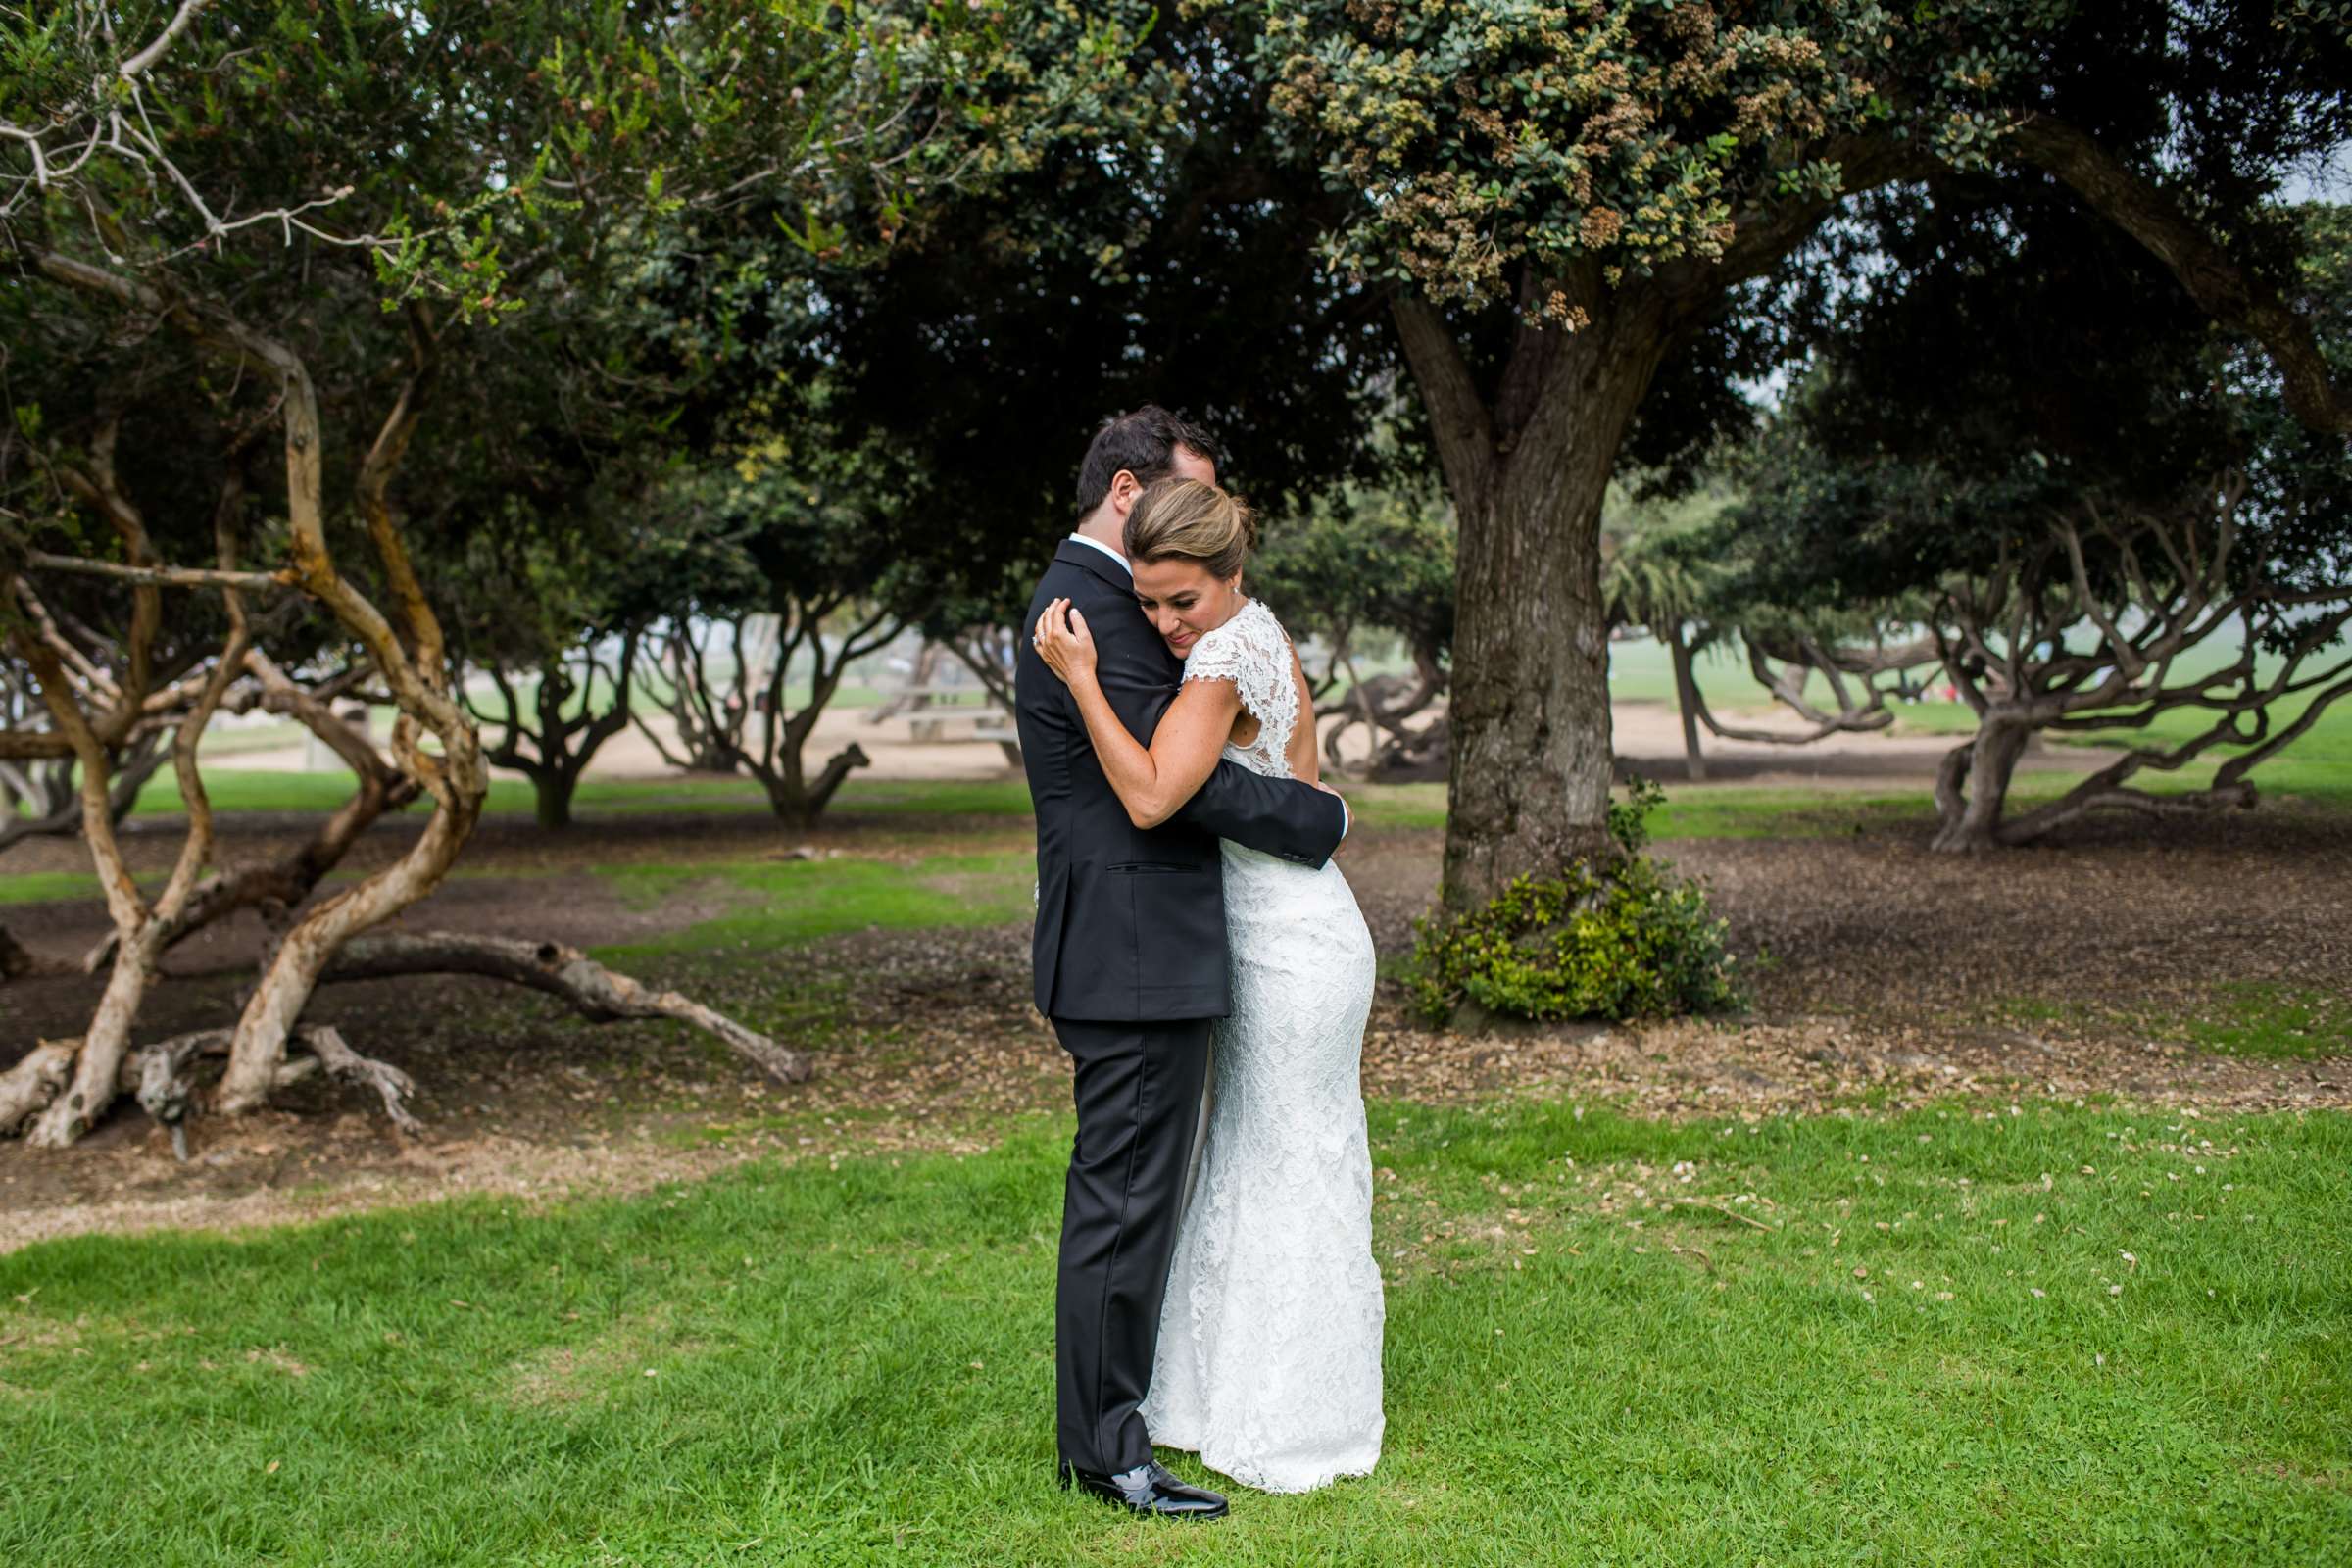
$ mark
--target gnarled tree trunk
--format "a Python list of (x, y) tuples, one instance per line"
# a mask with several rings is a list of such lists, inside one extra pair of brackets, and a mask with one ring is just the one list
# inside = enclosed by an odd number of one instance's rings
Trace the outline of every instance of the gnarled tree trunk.
[(1686, 777), (1694, 782), (1706, 781), (1707, 771), (1700, 741), (1697, 690), (1693, 667), (1693, 653), (1682, 621), (1674, 620), (1652, 628), (1652, 632), (1669, 650), (1686, 759)]
[(1931, 844), (1935, 850), (1948, 852), (1992, 848), (1999, 844), (2002, 814), (2015, 767), (2034, 732), (2028, 726), (1988, 715), (1974, 738), (1946, 756), (1939, 767), (1936, 793), (1940, 824)]
[[(502, 739), (485, 753), (490, 763), (523, 772), (533, 783), (535, 814), (539, 827), (554, 830), (569, 827), (578, 784), (601, 747), (632, 721), (632, 688), (642, 628), (633, 624), (623, 631), (616, 662), (609, 676), (590, 647), (578, 652), (585, 677), (575, 685), (571, 661), (561, 655), (543, 659), (534, 698), (536, 729), (524, 725), (519, 698), (502, 667), (493, 662), (487, 668), (506, 706)], [(600, 713), (592, 710), (598, 676), (607, 674), (612, 685), (612, 704)], [(582, 706), (577, 713), (567, 713), (564, 709), (576, 693)]]
[[(408, 853), (359, 885), (311, 908), (281, 939), (240, 1016), (215, 1104), (230, 1114), (258, 1107), (275, 1087), (290, 1037), (325, 965), (341, 943), (396, 914), (431, 892), (454, 862), (478, 818), (490, 782), (478, 730), (452, 692), (445, 640), (394, 519), (387, 489), (416, 427), (434, 365), (429, 327), (421, 313), (412, 313), (410, 373), (359, 470), (360, 508), (400, 624), (399, 628), (340, 574), (329, 555), (323, 529), (318, 404), (306, 367), (283, 346), (248, 334), (247, 351), (279, 373), (283, 384), (293, 560), (304, 587), (327, 606), (364, 646), (399, 708), (391, 744), (402, 770), (435, 800), (434, 815)], [(439, 757), (425, 751), (419, 741), (427, 732), (442, 744)]]
[[(1613, 772), (1600, 519), (1606, 487), (1629, 424), (1668, 345), (1670, 326), (1663, 304), (1626, 291), (1614, 295), (1603, 319), (1575, 328), (1523, 326), (1493, 400), (1482, 395), (1450, 327), (1427, 302), (1401, 297), (1393, 311), (1428, 409), (1459, 520), (1456, 621), (1451, 671), (1449, 810), (1442, 898), (1456, 911), (1485, 904), (1517, 875), (1614, 858), (1606, 817)], [(1578, 280), (1578, 292), (1602, 297), (1596, 276)]]
[[(260, 705), (267, 710), (296, 718), (351, 768), (359, 783), (354, 795), (317, 827), (309, 839), (277, 859), (224, 873), (204, 881), (177, 916), (162, 923), (159, 952), (167, 951), (210, 925), (243, 908), (257, 908), (266, 923), (279, 926), (306, 902), (353, 845), (380, 816), (410, 805), (420, 792), (416, 783), (385, 762), (374, 747), (335, 713), (329, 704), (299, 685), (258, 648), (246, 655), (246, 667), (261, 683)], [(110, 936), (82, 960), (91, 973), (111, 956), (115, 940)]]

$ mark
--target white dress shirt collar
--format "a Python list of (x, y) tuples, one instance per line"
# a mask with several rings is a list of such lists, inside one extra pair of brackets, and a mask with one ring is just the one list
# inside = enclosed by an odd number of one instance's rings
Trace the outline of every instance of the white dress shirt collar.
[(1073, 541), (1083, 544), (1103, 554), (1111, 559), (1132, 578), (1132, 567), (1122, 553), (1093, 538), (1078, 532), (1072, 532), (1068, 537)]

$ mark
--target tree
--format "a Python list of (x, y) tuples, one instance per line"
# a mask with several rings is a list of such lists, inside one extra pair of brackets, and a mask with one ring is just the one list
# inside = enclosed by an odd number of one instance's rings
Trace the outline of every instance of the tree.
[[(2352, 448), (2303, 426), (2286, 406), (2292, 391), (2244, 338), (2212, 334), (2194, 308), (2149, 308), (2150, 259), (2094, 228), (2069, 229), (2031, 187), (1991, 187), (1903, 228), (1876, 290), (1850, 305), (1815, 377), (1792, 398), (1745, 463), (1748, 495), (1730, 516), (1720, 553), (1742, 564), (1729, 598), (1753, 649), (1766, 643), (1754, 621), (1814, 626), (1836, 618), (1895, 632), (1879, 651), (1807, 634), (1787, 650), (1791, 670), (1863, 677), (1932, 662), (1970, 704), (1980, 727), (1946, 757), (1937, 781), (1938, 850), (2027, 844), (2095, 809), (2173, 814), (2253, 805), (2251, 770), (2307, 731), (2330, 703), (2352, 690)], [(2295, 215), (2301, 263), (2287, 299), (2339, 362), (2352, 340), (2352, 220), (2341, 207), (2309, 207)], [(2015, 763), (2035, 735), (2122, 732), (2128, 751), (2055, 801), (2012, 817), (2005, 808)], [(2210, 786), (2158, 796), (2129, 782), (2226, 752)], [(2136, 733), (2166, 716), (2199, 720), (2161, 739)], [(2016, 329), (1996, 337), (1983, 330), (1996, 317)]]
[[(675, 662), (665, 665), (700, 716), (700, 730), (726, 762), (760, 782), (777, 817), (799, 828), (814, 823), (851, 771), (870, 760), (855, 742), (834, 755), (811, 776), (804, 757), (807, 743), (853, 662), (878, 652), (904, 630), (908, 615), (891, 573), (892, 514), (900, 503), (893, 474), (877, 453), (806, 440), (819, 426), (803, 430), (798, 446), (777, 441), (741, 459), (739, 466), (697, 475), (687, 483), (689, 500), (727, 565), (713, 574), (695, 608), (710, 624), (699, 636), (683, 625), (672, 629)], [(806, 673), (805, 695), (793, 690), (795, 672)]]
[(944, 199), (919, 240), (900, 245), (882, 267), (824, 277), (803, 380), (821, 373), (834, 389), (827, 413), (849, 439), (876, 441), (901, 467), (906, 526), (893, 549), (923, 631), (956, 649), (984, 683), (1006, 678), (999, 661), (1042, 567), (1073, 522), (1072, 483), (1088, 442), (1105, 416), (1154, 402), (1192, 416), (1224, 447), (1219, 476), (1269, 514), (1294, 514), (1324, 488), (1352, 478), (1374, 482), (1399, 462), (1397, 399), (1377, 380), (1395, 360), (1376, 302), (1339, 285), (1317, 263), (1298, 215), (1322, 201), (1313, 171), (1286, 164), (1271, 146), (1263, 97), (1223, 42), (1222, 7), (1160, 7), (1127, 51), (1134, 82), (1091, 119), (1031, 144), (1027, 163), (976, 200)]
[[(175, 1104), (196, 1055), (225, 1049), (218, 1107), (250, 1109), (286, 1077), (304, 1006), (348, 943), (431, 892), (466, 841), (488, 786), (479, 732), (455, 691), (444, 624), (417, 569), (415, 516), (400, 505), (404, 462), (435, 401), (502, 351), (501, 328), (536, 298), (601, 292), (670, 224), (759, 200), (791, 210), (800, 250), (841, 259), (872, 251), (914, 222), (928, 193), (1015, 162), (1037, 117), (1058, 120), (1122, 74), (1117, 26), (1056, 13), (1025, 23), (920, 5), (705, 4), (688, 10), (537, 4), (346, 5), (324, 15), (292, 3), (80, 6), (41, 23), (10, 18), (0, 126), (0, 248), (26, 281), (82, 311), (97, 332), (164, 333), (208, 368), (200, 384), (233, 426), (257, 408), (283, 432), (283, 467), (253, 508), (284, 518), (255, 541), (250, 517), (233, 510), (203, 554), (164, 556), (134, 514), (103, 492), (83, 498), (115, 541), (88, 555), (58, 517), (9, 516), (0, 549), (0, 608), (13, 648), (37, 679), (53, 727), (0, 741), (6, 760), (74, 756), (83, 783), (83, 822), (117, 924), (113, 975), (88, 1037), (27, 1055), (8, 1076), (0, 1126), (36, 1114), (30, 1136), (53, 1145), (80, 1135), (122, 1090), (131, 1020), (161, 948), (193, 906), (209, 834), (190, 728), (261, 656), (243, 601), (296, 592), (333, 623), (397, 709), (391, 763), (435, 808), (422, 833), (393, 863), (303, 910), (276, 938), (236, 1026), (144, 1051), (149, 1104)], [(109, 580), (130, 596), (135, 626), (158, 623), (161, 589), (222, 596), (227, 628), (178, 734), (191, 833), (165, 893), (148, 901), (123, 872), (103, 795), (108, 752), (145, 711), (152, 667), (95, 715), (81, 710), (58, 651), (14, 612), (17, 580)], [(299, 1034), (321, 1062), (372, 1082), (396, 1104), (399, 1076), (315, 1028)], [(343, 428), (373, 432), (365, 446), (328, 441)], [(764, 1064), (788, 1073), (795, 1063), (768, 1047)]]
[[(592, 622), (565, 642), (544, 637), (528, 660), (512, 665), (496, 659), (480, 666), (497, 691), (500, 703), (492, 713), (474, 708), (477, 720), (500, 725), (503, 733), (486, 754), (490, 763), (522, 771), (533, 783), (536, 818), (541, 828), (560, 829), (572, 824), (572, 804), (580, 780), (603, 744), (629, 726), (643, 627), (634, 623), (612, 629)], [(527, 705), (509, 673), (515, 668), (529, 676), (530, 694)]]
[(469, 529), (451, 542), (463, 553), (443, 581), (452, 582), (454, 639), (466, 665), (490, 684), (493, 699), (468, 689), (466, 700), (475, 721), (493, 736), (484, 754), (492, 764), (521, 772), (532, 782), (537, 822), (547, 830), (568, 827), (578, 783), (604, 744), (629, 726), (646, 629), (657, 611), (647, 598), (647, 522), (639, 510), (652, 486), (624, 485), (618, 497), (589, 489), (575, 495), (559, 532), (538, 515), (518, 516), (527, 505), (510, 494), (507, 526)]
[[(1325, 735), (1326, 754), (1337, 768), (1347, 729), (1361, 723), (1371, 750), (1371, 774), (1444, 762), (1444, 719), (1414, 729), (1410, 722), (1444, 695), (1454, 613), (1453, 574), (1454, 529), (1450, 509), (1437, 485), (1401, 471), (1384, 483), (1349, 481), (1311, 497), (1300, 511), (1273, 522), (1251, 567), (1251, 592), (1262, 592), (1295, 638), (1315, 638), (1323, 647), (1323, 669), (1311, 674), (1318, 719), (1340, 715), (1344, 722)], [(1410, 676), (1362, 675), (1355, 662), (1361, 644), (1384, 634), (1399, 641), (1413, 667)]]
[(2310, 429), (2352, 430), (2352, 402), (2280, 288), (2281, 253), (2260, 204), (2287, 163), (2342, 141), (2351, 113), (2352, 48), (2327, 9), (2300, 5), (2087, 7), (2010, 0), (1912, 9), (1835, 3), (1781, 6), (1751, 17), (1708, 6), (1360, 5), (1353, 0), (1285, 0), (1236, 40), (1269, 95), (1288, 153), (1315, 165), (1340, 204), (1320, 242), (1329, 264), (1386, 296), (1462, 524), (1446, 900), (1457, 909), (1482, 904), (1517, 873), (1610, 855), (1605, 814), (1610, 777), (1600, 513), (1621, 451), (1679, 444), (1644, 397), (1721, 316), (1860, 192), (2000, 165), (2035, 171), (2145, 246), (2206, 314), (2261, 344), (2282, 379), (2285, 407)]

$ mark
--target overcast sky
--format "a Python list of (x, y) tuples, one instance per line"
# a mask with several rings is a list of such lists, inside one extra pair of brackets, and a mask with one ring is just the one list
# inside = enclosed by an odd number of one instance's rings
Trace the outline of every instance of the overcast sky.
[(2352, 202), (2352, 141), (2338, 146), (2326, 162), (2312, 171), (2300, 171), (2290, 175), (2284, 183), (2282, 194), (2287, 200), (2297, 202), (2315, 199), (2322, 199), (2337, 202)]

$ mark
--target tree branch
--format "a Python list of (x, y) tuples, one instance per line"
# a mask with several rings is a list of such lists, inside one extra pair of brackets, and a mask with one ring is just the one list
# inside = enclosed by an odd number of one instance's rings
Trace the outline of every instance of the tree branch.
[(690, 1023), (718, 1037), (738, 1053), (783, 1082), (801, 1082), (809, 1076), (812, 1064), (805, 1054), (787, 1048), (675, 992), (658, 992), (599, 964), (579, 951), (556, 943), (444, 933), (380, 933), (358, 937), (346, 943), (320, 976), (320, 983), (422, 974), (466, 974), (522, 985), (559, 999), (591, 1022), (663, 1018)]
[(2178, 200), (2125, 165), (2087, 133), (2043, 112), (2029, 115), (2008, 133), (2018, 157), (2053, 174), (2094, 210), (2135, 238), (2168, 267), (2193, 300), (2220, 323), (2257, 338), (2281, 375), (2283, 400), (2294, 417), (2312, 430), (2352, 434), (2352, 392), (2336, 384), (2308, 320), (2226, 251)]
[(1465, 500), (1485, 495), (1499, 462), (1492, 416), (1478, 389), (1458, 341), (1438, 307), (1412, 294), (1400, 293), (1391, 299), (1391, 313), (1417, 384), (1427, 405), (1433, 435), (1452, 493)]

